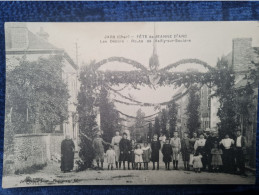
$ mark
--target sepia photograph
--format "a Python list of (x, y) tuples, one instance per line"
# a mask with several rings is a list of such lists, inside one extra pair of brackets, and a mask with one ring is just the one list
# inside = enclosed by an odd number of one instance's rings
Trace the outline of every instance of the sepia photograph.
[(256, 140), (259, 68), (259, 21), (230, 21), (226, 22), (41, 22), (5, 22), (6, 80), (4, 146), (2, 188), (67, 185), (153, 185), (198, 184), (255, 184), (256, 166)]

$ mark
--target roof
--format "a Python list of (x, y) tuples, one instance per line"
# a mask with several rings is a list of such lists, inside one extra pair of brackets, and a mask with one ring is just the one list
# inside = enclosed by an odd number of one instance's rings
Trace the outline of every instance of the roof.
[(28, 30), (28, 47), (25, 49), (9, 49), (9, 47), (6, 51), (6, 54), (16, 55), (19, 54), (52, 54), (63, 55), (64, 58), (76, 69), (78, 69), (79, 68), (77, 64), (75, 64), (71, 57), (70, 57), (64, 49), (58, 48), (50, 43), (48, 41), (41, 37), (35, 34)]
[(62, 50), (60, 49), (49, 43), (49, 42), (42, 38), (34, 34), (30, 31), (28, 31), (28, 37), (29, 41), (28, 50), (40, 49), (43, 50), (41, 49), (52, 50)]

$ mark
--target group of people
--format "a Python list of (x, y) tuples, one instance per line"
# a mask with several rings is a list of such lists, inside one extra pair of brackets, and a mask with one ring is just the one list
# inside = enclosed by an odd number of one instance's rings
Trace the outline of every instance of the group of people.
[[(206, 171), (215, 172), (222, 171), (228, 173), (236, 173), (238, 169), (240, 174), (246, 177), (245, 169), (246, 139), (242, 136), (240, 131), (237, 131), (235, 140), (231, 138), (226, 134), (224, 139), (220, 139), (214, 131), (208, 137), (203, 134), (198, 135), (195, 131), (190, 139), (187, 132), (184, 133), (181, 140), (177, 132), (174, 132), (173, 137), (169, 138), (159, 139), (157, 134), (153, 135), (151, 143), (144, 142), (143, 147), (142, 144), (136, 143), (134, 139), (129, 140), (127, 133), (123, 133), (121, 137), (118, 130), (112, 140), (112, 141), (109, 145), (109, 149), (105, 153), (104, 146), (104, 142), (99, 133), (97, 133), (93, 141), (93, 146), (97, 168), (102, 169), (105, 157), (106, 157), (108, 165), (108, 169), (126, 169), (126, 162), (127, 164), (127, 169), (145, 170), (149, 170), (149, 163), (152, 162), (153, 166), (153, 170), (159, 170), (159, 155), (161, 150), (166, 170), (170, 170), (170, 164), (172, 161), (174, 170), (178, 170), (178, 164), (181, 153), (184, 169), (185, 170), (191, 170), (191, 168), (196, 172)], [(72, 154), (74, 149), (74, 144), (67, 139), (62, 142), (61, 150)], [(71, 167), (73, 163), (69, 161), (70, 157), (65, 158), (62, 154), (61, 170), (66, 171), (66, 167), (72, 168)], [(72, 151), (68, 151), (70, 147)]]

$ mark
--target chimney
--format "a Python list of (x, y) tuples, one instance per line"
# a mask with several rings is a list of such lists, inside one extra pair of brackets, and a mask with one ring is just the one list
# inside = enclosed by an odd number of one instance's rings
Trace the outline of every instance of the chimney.
[(45, 40), (48, 40), (49, 34), (48, 33), (44, 31), (43, 27), (40, 27), (40, 31), (36, 33), (38, 34), (37, 35)]
[(232, 65), (235, 72), (241, 72), (248, 71), (248, 67), (251, 66), (251, 59), (252, 51), (251, 53), (252, 47), (252, 38), (235, 38), (237, 39), (233, 39), (232, 52)]
[(6, 42), (6, 49), (17, 49), (22, 50), (27, 49), (29, 44), (28, 35), (28, 30), (26, 24), (27, 23), (21, 23), (17, 22), (15, 23), (11, 22), (9, 23), (5, 23)]

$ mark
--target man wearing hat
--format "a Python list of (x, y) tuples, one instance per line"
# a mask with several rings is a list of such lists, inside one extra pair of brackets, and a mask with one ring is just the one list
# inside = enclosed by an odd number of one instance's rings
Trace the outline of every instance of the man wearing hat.
[(99, 136), (101, 136), (101, 134), (100, 130), (96, 128), (95, 129), (100, 131), (97, 131), (96, 136), (93, 141), (93, 147), (95, 154), (95, 159), (97, 163), (97, 167), (100, 168), (99, 163), (100, 161), (101, 163), (101, 169), (103, 169), (104, 155), (103, 139)]

